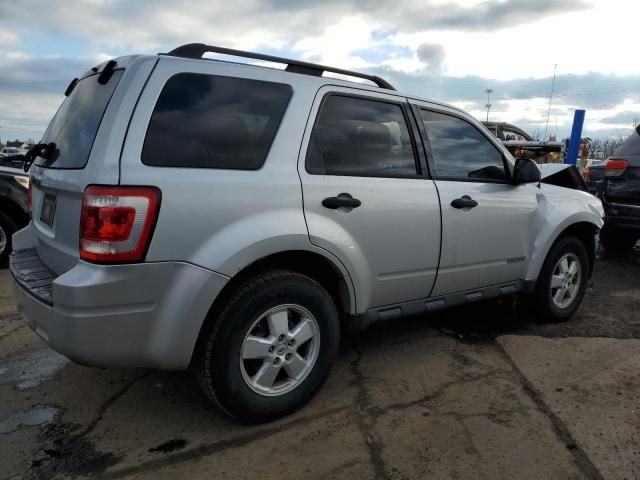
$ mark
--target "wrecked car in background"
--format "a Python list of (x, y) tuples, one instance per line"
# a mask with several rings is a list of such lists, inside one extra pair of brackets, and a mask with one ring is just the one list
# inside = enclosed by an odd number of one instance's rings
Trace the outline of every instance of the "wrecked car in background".
[(505, 146), (512, 154), (516, 158), (529, 158), (540, 164), (549, 163), (556, 163), (551, 154), (560, 154), (563, 149), (563, 143), (554, 141), (537, 141), (530, 135), (518, 127), (505, 122), (494, 122), (482, 121), (483, 125), (497, 138), (500, 139)]
[(605, 224), (600, 236), (603, 245), (606, 249), (614, 251), (624, 251), (632, 249), (640, 238), (640, 126), (637, 126), (633, 134), (628, 137), (614, 152), (607, 160), (601, 163), (590, 165), (585, 172), (585, 176), (592, 192), (602, 199), (605, 211)]

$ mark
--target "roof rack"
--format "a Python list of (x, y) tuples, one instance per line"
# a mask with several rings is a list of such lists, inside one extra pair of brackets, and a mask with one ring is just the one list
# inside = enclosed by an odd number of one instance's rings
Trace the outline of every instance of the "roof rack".
[(254, 59), (277, 63), (286, 64), (286, 71), (290, 72), (315, 76), (322, 76), (324, 71), (368, 80), (385, 89), (394, 90), (396, 89), (385, 80), (377, 76), (331, 67), (295, 60), (263, 54), (214, 46), (198, 43), (192, 43), (178, 47), (163, 55), (187, 58), (201, 58), (206, 53), (214, 53)]

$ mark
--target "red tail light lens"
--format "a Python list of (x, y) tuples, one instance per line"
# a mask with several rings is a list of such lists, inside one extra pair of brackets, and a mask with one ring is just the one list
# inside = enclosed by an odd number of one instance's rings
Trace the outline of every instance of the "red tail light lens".
[(113, 187), (91, 186), (85, 190), (83, 199), (80, 229), (80, 258), (91, 262), (102, 263), (135, 262), (143, 260), (150, 242), (159, 209), (160, 193), (157, 189), (150, 187)]
[(629, 163), (625, 160), (615, 159), (611, 159), (606, 162), (605, 169), (605, 176), (619, 176), (625, 173)]

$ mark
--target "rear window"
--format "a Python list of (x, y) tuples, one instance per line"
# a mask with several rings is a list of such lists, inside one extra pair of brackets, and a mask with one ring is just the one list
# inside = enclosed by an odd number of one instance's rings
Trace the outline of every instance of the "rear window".
[(640, 134), (634, 132), (631, 136), (626, 139), (614, 153), (613, 156), (638, 155), (640, 155)]
[(98, 74), (86, 77), (80, 80), (69, 96), (64, 101), (50, 123), (41, 142), (46, 143), (55, 142), (57, 151), (47, 159), (39, 158), (37, 164), (41, 166), (65, 169), (81, 169), (86, 165), (99, 127), (106, 108), (124, 70), (115, 70), (109, 81), (104, 85), (97, 82)]
[(170, 78), (161, 92), (151, 117), (143, 148), (142, 162), (147, 165), (155, 166), (252, 170), (260, 168), (264, 163), (292, 93), (289, 85), (247, 79), (188, 73), (181, 73)]

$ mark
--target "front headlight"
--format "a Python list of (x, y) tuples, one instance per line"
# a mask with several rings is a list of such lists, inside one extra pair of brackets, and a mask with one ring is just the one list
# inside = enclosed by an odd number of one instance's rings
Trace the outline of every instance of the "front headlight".
[(15, 178), (14, 179), (22, 186), (26, 189), (29, 189), (30, 179), (28, 176), (18, 175), (13, 177)]

